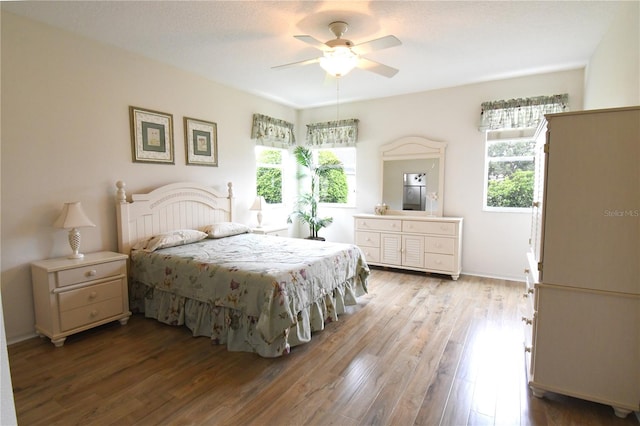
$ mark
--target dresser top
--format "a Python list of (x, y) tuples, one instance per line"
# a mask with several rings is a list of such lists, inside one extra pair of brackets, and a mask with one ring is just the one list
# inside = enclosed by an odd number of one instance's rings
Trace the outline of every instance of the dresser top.
[(55, 258), (32, 262), (32, 266), (38, 267), (47, 270), (47, 272), (53, 272), (67, 269), (71, 269), (79, 267), (119, 260), (123, 260), (129, 257), (125, 254), (117, 253), (115, 252), (103, 251), (101, 252), (89, 253), (85, 254), (83, 258), (79, 259), (70, 259), (66, 257)]
[(389, 214), (381, 215), (362, 213), (364, 214), (354, 214), (353, 216), (354, 218), (375, 219), (381, 219), (410, 220), (415, 221), (438, 222), (450, 222), (461, 223), (464, 219), (461, 217), (443, 217), (422, 215), (400, 214)]

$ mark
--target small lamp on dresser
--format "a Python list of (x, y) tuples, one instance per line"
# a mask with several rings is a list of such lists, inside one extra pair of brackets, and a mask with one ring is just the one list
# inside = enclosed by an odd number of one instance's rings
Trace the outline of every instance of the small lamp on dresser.
[(80, 202), (69, 202), (64, 205), (62, 212), (54, 224), (54, 227), (59, 228), (69, 229), (69, 235), (68, 237), (70, 246), (73, 252), (68, 258), (71, 259), (80, 259), (84, 257), (83, 253), (79, 253), (79, 249), (81, 240), (80, 233), (78, 228), (85, 227), (94, 227), (96, 226), (86, 215)]
[(258, 223), (257, 227), (260, 228), (262, 227), (262, 217), (263, 219), (262, 211), (266, 205), (266, 201), (263, 196), (257, 196), (254, 201), (253, 205), (251, 206), (250, 210), (255, 211), (257, 211), (257, 219)]

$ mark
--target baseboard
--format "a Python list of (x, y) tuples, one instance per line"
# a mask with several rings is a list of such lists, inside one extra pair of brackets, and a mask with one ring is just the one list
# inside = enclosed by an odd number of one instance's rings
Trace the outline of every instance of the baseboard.
[(494, 275), (483, 273), (476, 273), (462, 270), (461, 275), (466, 275), (485, 278), (496, 279), (500, 280), (513, 281), (519, 283), (524, 283), (526, 282), (523, 276), (504, 276)]
[(11, 338), (12, 339), (7, 339), (7, 346), (21, 342), (38, 336), (35, 332), (33, 333), (19, 336)]

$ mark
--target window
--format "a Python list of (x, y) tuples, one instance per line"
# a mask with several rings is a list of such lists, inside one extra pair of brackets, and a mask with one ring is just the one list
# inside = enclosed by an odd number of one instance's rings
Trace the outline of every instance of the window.
[(342, 148), (314, 149), (316, 165), (328, 167), (320, 174), (319, 185), (319, 202), (324, 203), (351, 206), (355, 206), (356, 172), (356, 147), (346, 147)]
[[(497, 211), (522, 211), (531, 207), (533, 200), (534, 168), (534, 158), (535, 140), (531, 137), (525, 137), (511, 138), (502, 136), (505, 132), (487, 131), (485, 162), (484, 210)], [(529, 129), (526, 133), (532, 133)]]
[(268, 204), (279, 204), (283, 202), (283, 156), (286, 151), (283, 149), (261, 146), (256, 146), (256, 192), (258, 196), (263, 196)]

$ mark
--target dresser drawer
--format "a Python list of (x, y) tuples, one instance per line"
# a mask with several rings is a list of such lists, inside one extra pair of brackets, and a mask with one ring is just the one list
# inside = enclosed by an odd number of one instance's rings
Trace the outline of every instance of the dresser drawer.
[(60, 292), (58, 296), (60, 309), (61, 312), (68, 311), (79, 307), (113, 298), (118, 298), (122, 301), (122, 295), (123, 279), (119, 279), (96, 285), (93, 285), (75, 290)]
[(431, 253), (436, 253), (453, 255), (455, 252), (455, 240), (451, 238), (429, 237), (425, 237), (425, 251)]
[(424, 221), (416, 221), (404, 220), (402, 226), (402, 232), (407, 232), (420, 233), (456, 236), (456, 225), (453, 223), (433, 221), (434, 222)]
[(124, 260), (118, 260), (99, 264), (83, 266), (77, 268), (61, 270), (57, 272), (57, 287), (61, 287), (104, 278), (120, 275), (124, 275), (126, 272), (126, 264)]
[(356, 234), (356, 245), (363, 247), (380, 247), (380, 234), (376, 232), (367, 232), (358, 231)]
[(402, 228), (402, 220), (386, 219), (369, 219), (357, 218), (355, 224), (356, 230), (364, 230), (393, 231), (400, 232)]
[(101, 302), (80, 307), (75, 309), (60, 313), (60, 330), (64, 331), (87, 325), (122, 313), (123, 311), (123, 304), (121, 298), (113, 298)]
[(445, 271), (454, 271), (454, 256), (450, 255), (441, 254), (425, 253), (425, 264), (426, 268), (431, 269)]
[(377, 247), (360, 247), (364, 255), (367, 262), (375, 263), (379, 263), (380, 261), (380, 249)]

